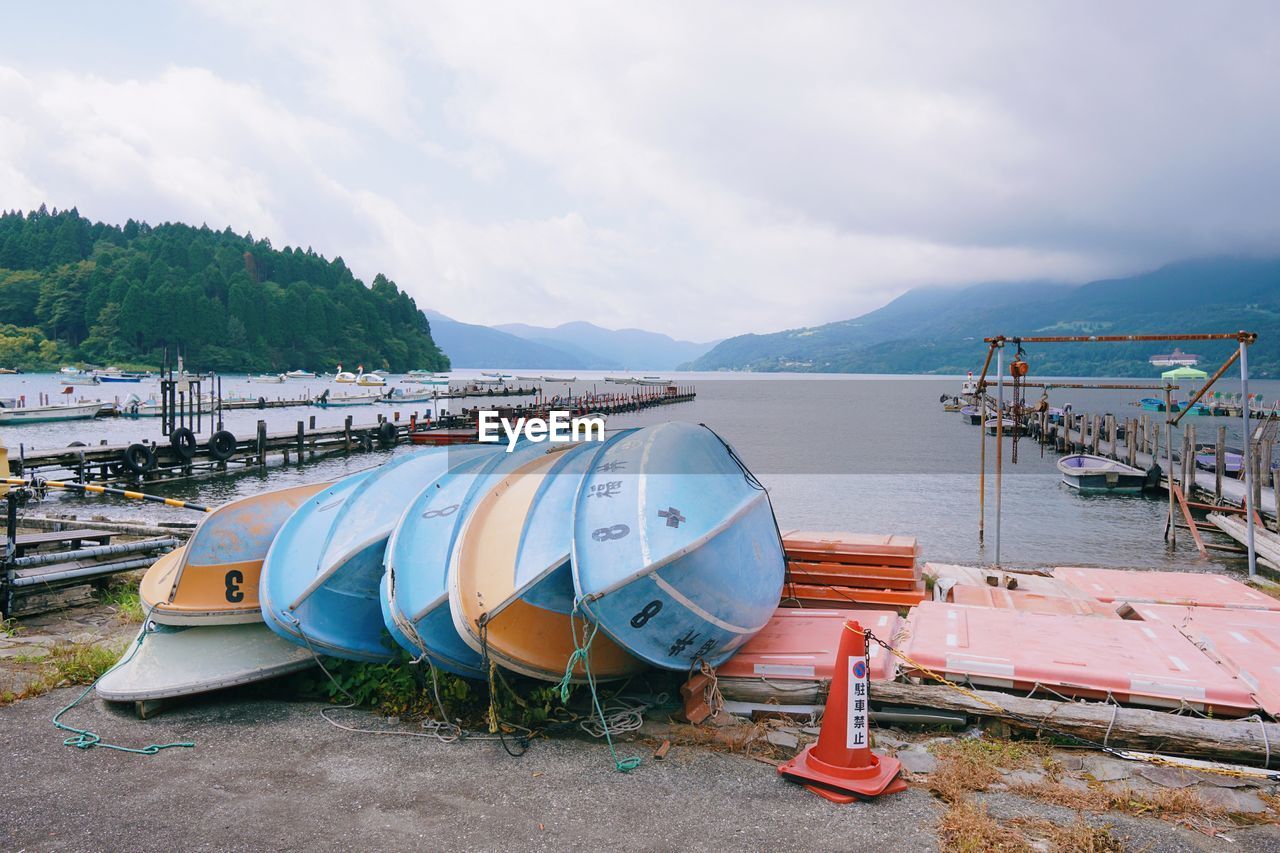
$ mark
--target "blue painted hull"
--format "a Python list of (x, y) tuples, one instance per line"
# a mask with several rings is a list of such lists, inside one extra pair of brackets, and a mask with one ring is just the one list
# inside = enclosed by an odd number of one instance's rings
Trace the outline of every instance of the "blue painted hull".
[(260, 582), (259, 595), (264, 621), (275, 632), (291, 642), (312, 648), (316, 653), (347, 657), (349, 644), (340, 611), (316, 610), (318, 600), (308, 603), (311, 596), (308, 587), (316, 578), (320, 547), (328, 535), (331, 524), (330, 508), (344, 502), (363, 480), (367, 479), (371, 472), (362, 472), (342, 480), (314, 496), (296, 510), (280, 529), (264, 560)]
[(474, 501), (481, 495), (488, 478), (502, 476), (545, 450), (545, 446), (523, 443), (512, 452), (487, 446), (484, 454), (447, 473), (417, 495), (403, 513), (387, 545), (384, 560), (387, 576), (379, 597), (382, 622), (395, 640), (414, 655), (426, 655), (435, 665), (459, 675), (476, 678), (485, 677), (480, 656), (461, 639), (454, 626), (447, 595), (447, 571), (455, 541)]
[(533, 506), (525, 521), (518, 547), (514, 588), (525, 592), (519, 597), (535, 606), (561, 614), (571, 614), (576, 595), (570, 566), (573, 535), (572, 523), (574, 504), (582, 479), (592, 465), (599, 446), (583, 445), (564, 452), (563, 457), (543, 483), (535, 497)]
[(716, 434), (702, 426), (669, 422), (611, 439), (598, 454), (591, 471), (583, 480), (575, 505), (572, 571), (583, 609), (619, 644), (638, 657), (664, 669), (687, 670), (700, 660), (717, 666), (765, 626), (778, 604), (785, 568), (782, 546), (766, 493), (751, 480)]
[(332, 495), (328, 489), (299, 508), (281, 530), (263, 565), (263, 615), (277, 632), (299, 644), (308, 644), (333, 656), (362, 661), (386, 661), (394, 658), (398, 648), (385, 633), (379, 592), (387, 540), (399, 520), (408, 496), (430, 486), (449, 470), (481, 452), (475, 449), (429, 448), (401, 456), (357, 478), (350, 486)]

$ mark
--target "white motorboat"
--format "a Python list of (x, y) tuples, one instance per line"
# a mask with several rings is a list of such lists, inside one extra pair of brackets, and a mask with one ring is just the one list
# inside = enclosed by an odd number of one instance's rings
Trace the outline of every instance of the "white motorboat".
[(83, 402), (24, 407), (0, 407), (0, 424), (8, 426), (25, 424), (88, 419), (95, 418), (103, 406), (100, 401)]
[(1057, 465), (1065, 484), (1081, 491), (1140, 493), (1147, 485), (1149, 478), (1148, 472), (1121, 462), (1090, 454), (1072, 454), (1059, 459)]

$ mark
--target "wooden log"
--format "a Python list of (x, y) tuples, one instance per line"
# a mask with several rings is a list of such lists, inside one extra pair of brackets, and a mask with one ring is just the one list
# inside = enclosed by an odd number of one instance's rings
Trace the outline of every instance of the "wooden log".
[(1091, 427), (1091, 453), (1097, 455), (1099, 448), (1101, 428), (1101, 417), (1097, 415), (1093, 415)]
[(875, 681), (870, 685), (872, 703), (939, 709), (1005, 720), (1011, 727), (1047, 734), (1048, 727), (1095, 742), (1105, 741), (1113, 747), (1260, 765), (1267, 759), (1269, 742), (1271, 746), (1273, 768), (1276, 762), (1274, 745), (1280, 742), (1280, 724), (1241, 720), (1208, 719), (1090, 702), (1066, 702), (1027, 698), (990, 691), (973, 690), (974, 694), (1002, 708), (1001, 712), (946, 686)]

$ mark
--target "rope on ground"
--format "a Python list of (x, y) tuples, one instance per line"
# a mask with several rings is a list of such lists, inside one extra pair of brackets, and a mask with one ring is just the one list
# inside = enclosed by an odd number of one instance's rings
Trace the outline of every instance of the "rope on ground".
[(636, 696), (619, 695), (603, 703), (604, 718), (589, 717), (578, 722), (582, 730), (594, 737), (601, 738), (607, 734), (616, 735), (639, 730), (643, 724), (644, 715), (650, 708), (664, 704), (667, 700), (666, 693), (647, 699)]
[(85, 750), (97, 747), (132, 754), (151, 756), (170, 748), (194, 748), (197, 744), (185, 741), (160, 744), (153, 744), (139, 748), (128, 747), (103, 741), (100, 735), (89, 729), (81, 729), (61, 722), (61, 717), (79, 705), (81, 701), (93, 691), (102, 678), (129, 662), (137, 653), (150, 629), (151, 624), (150, 617), (155, 605), (147, 612), (143, 625), (133, 646), (125, 656), (90, 684), (76, 699), (59, 710), (50, 720), (56, 729), (72, 734), (63, 741), (63, 745)]
[(581, 633), (578, 626), (581, 599), (576, 597), (569, 621), (571, 633), (575, 647), (569, 658), (564, 675), (560, 683), (560, 697), (563, 704), (568, 702), (576, 668), (581, 664), (591, 696), (594, 709), (613, 760), (615, 769), (619, 772), (629, 772), (639, 766), (641, 761), (638, 755), (620, 759), (613, 741), (609, 719), (600, 702), (595, 680), (590, 667), (590, 648), (599, 629), (597, 624), (583, 617)]

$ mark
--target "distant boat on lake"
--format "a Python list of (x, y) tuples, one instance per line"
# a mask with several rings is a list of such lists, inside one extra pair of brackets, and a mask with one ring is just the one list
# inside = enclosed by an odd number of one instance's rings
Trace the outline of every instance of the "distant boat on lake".
[(1195, 366), (1200, 360), (1200, 355), (1184, 353), (1176, 347), (1173, 352), (1168, 354), (1160, 354), (1154, 355), (1150, 358), (1150, 362), (1153, 366), (1162, 367)]
[(80, 402), (82, 403), (54, 404), (43, 406), (19, 407), (0, 406), (0, 424), (10, 426), (25, 424), (90, 419), (94, 418), (103, 407), (100, 401)]
[(1117, 492), (1122, 493), (1140, 493), (1148, 482), (1148, 473), (1138, 468), (1113, 460), (1089, 454), (1073, 454), (1059, 459), (1057, 465), (1065, 484), (1081, 491)]

